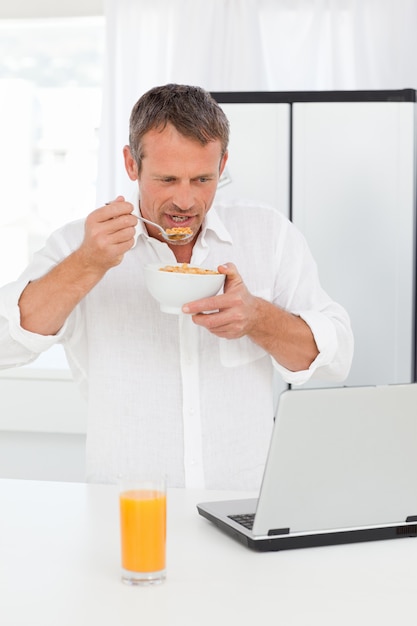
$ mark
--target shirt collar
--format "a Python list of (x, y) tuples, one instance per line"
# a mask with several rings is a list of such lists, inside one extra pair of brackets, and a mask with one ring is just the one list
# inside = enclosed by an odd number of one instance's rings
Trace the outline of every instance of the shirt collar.
[(232, 243), (233, 239), (230, 233), (224, 224), (221, 220), (214, 204), (207, 213), (202, 225), (202, 240), (211, 232), (215, 234), (219, 240), (226, 242)]
[[(140, 220), (138, 220), (136, 227), (135, 237), (134, 238), (135, 242), (133, 247), (135, 247), (137, 243), (139, 236), (142, 236), (146, 238), (149, 237), (146, 229), (144, 223)], [(139, 206), (139, 192), (135, 191), (130, 200), (132, 203), (134, 208), (132, 212), (134, 215), (138, 216), (140, 215)]]

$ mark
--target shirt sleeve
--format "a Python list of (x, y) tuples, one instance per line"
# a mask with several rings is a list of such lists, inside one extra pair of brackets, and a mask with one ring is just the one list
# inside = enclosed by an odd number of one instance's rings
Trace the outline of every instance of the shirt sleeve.
[[(16, 281), (6, 285), (0, 289), (0, 369), (22, 366), (33, 361), (43, 352), (55, 344), (61, 342), (68, 330), (68, 320), (56, 335), (50, 336), (39, 335), (26, 330), (21, 326), (20, 313), (18, 302), (23, 291), (28, 283), (44, 275), (72, 251), (72, 246), (64, 243), (65, 239), (61, 235), (61, 231), (57, 231), (50, 238), (43, 249), (35, 254), (33, 260), (22, 274)], [(74, 246), (78, 244), (79, 238), (76, 233), (80, 228), (68, 227), (69, 235), (73, 234), (72, 239)]]
[(276, 303), (292, 313), (299, 316), (308, 324), (314, 337), (319, 353), (307, 370), (292, 372), (273, 360), (275, 366), (287, 384), (302, 385), (311, 379), (318, 380), (324, 379), (330, 382), (341, 382), (347, 377), (352, 363), (354, 342), (349, 315), (343, 307), (331, 299), (322, 287), (320, 283), (317, 267), (303, 235), (289, 223), (279, 247), (280, 255), (278, 262), (280, 269), (278, 273)]
[[(308, 369), (295, 372), (290, 371), (274, 360), (274, 364), (287, 384), (299, 385), (303, 384), (311, 379), (318, 380), (325, 380), (329, 382), (339, 382), (344, 380), (349, 372), (353, 355), (353, 338), (348, 319), (344, 319), (344, 310), (340, 307), (341, 317), (331, 316), (315, 311), (299, 312), (300, 317), (308, 324), (313, 334), (319, 353)], [(335, 309), (339, 308), (335, 303)]]
[(20, 322), (20, 313), (18, 301), (23, 290), (27, 282), (16, 281), (0, 289), (0, 368), (6, 368), (20, 366), (29, 363), (37, 358), (41, 352), (46, 350), (56, 343), (60, 341), (66, 330), (65, 325), (55, 336), (45, 336), (30, 332), (21, 327)]

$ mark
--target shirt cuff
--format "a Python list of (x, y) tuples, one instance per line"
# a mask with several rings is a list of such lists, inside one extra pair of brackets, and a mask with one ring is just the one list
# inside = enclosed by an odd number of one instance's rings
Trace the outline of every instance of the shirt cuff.
[(279, 371), (285, 382), (295, 385), (300, 385), (305, 383), (312, 378), (317, 369), (327, 366), (332, 362), (337, 352), (338, 343), (336, 330), (331, 320), (320, 312), (314, 311), (303, 311), (294, 313), (302, 318), (309, 326), (313, 334), (319, 353), (308, 369), (294, 372), (287, 369), (274, 360), (273, 360), (275, 368)]

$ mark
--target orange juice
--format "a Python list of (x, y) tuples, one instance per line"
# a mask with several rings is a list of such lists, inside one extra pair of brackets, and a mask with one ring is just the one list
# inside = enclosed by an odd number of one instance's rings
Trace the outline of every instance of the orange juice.
[(157, 572), (165, 569), (166, 518), (166, 493), (154, 490), (144, 490), (135, 489), (120, 493), (120, 516), (122, 567), (126, 570), (137, 572)]

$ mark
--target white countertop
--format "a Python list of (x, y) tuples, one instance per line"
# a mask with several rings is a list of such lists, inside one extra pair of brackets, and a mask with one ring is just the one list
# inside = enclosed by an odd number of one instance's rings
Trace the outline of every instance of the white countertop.
[(6, 626), (128, 626), (148, 625), (192, 626), (273, 624), (283, 626), (343, 626), (416, 624), (417, 540), (412, 538), (268, 553), (255, 553), (225, 535), (197, 513), (196, 502), (240, 495), (235, 493), (185, 490), (169, 490), (168, 498), (167, 581), (156, 587), (129, 587), (120, 582), (120, 569), (117, 489), (113, 486), (27, 481), (0, 480), (0, 624)]

